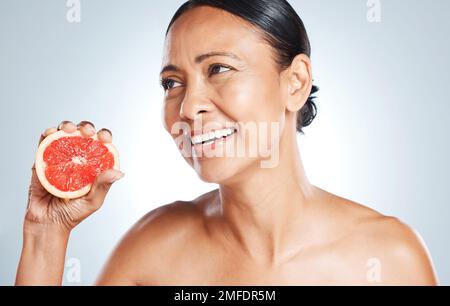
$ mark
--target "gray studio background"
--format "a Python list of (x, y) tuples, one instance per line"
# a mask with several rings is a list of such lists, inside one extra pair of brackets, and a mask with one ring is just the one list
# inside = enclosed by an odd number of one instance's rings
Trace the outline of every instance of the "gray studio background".
[[(0, 165), (0, 284), (13, 284), (21, 247), (23, 214), (25, 209), (30, 171), (39, 135), (46, 128), (65, 120), (79, 121), (85, 119), (113, 130), (126, 178), (114, 186), (102, 210), (84, 222), (73, 232), (67, 254), (68, 264), (80, 262), (81, 278), (78, 283), (65, 276), (64, 283), (74, 285), (92, 284), (114, 246), (129, 227), (148, 211), (178, 199), (189, 200), (215, 187), (201, 182), (183, 160), (161, 125), (161, 110), (163, 93), (158, 83), (165, 29), (172, 15), (183, 1), (113, 0), (81, 0), (81, 23), (69, 23), (66, 18), (67, 11), (66, 0), (0, 0), (0, 126), (1, 136)], [(449, 141), (450, 105), (448, 97), (450, 61), (448, 57), (450, 53), (450, 0), (381, 0), (381, 22), (372, 23), (367, 20), (367, 0), (290, 0), (306, 24), (312, 43), (315, 81), (321, 88), (318, 101), (320, 109), (318, 118), (300, 139), (303, 158), (311, 181), (320, 187), (378, 210), (385, 214), (397, 216), (419, 231), (430, 249), (441, 283), (450, 285), (449, 196), (450, 148)]]

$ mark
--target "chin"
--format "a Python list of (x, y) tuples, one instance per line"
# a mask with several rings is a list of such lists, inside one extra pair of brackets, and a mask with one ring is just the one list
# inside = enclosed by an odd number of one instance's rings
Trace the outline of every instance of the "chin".
[(247, 169), (252, 165), (252, 161), (245, 158), (212, 158), (210, 159), (205, 159), (196, 161), (194, 168), (198, 175), (201, 180), (207, 183), (222, 185), (226, 185), (234, 183), (238, 180), (239, 175), (243, 173)]
[(234, 177), (236, 173), (234, 170), (233, 163), (231, 160), (223, 158), (213, 158), (209, 159), (204, 159), (195, 161), (194, 169), (201, 180), (207, 183), (218, 184), (222, 184), (228, 181), (229, 179)]

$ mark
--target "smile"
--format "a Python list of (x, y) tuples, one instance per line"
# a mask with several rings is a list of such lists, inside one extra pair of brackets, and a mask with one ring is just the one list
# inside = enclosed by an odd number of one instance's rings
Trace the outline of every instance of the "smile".
[(237, 130), (233, 128), (228, 128), (230, 129), (224, 129), (212, 131), (211, 132), (196, 136), (192, 137), (191, 140), (192, 145), (194, 146), (202, 144), (204, 145), (215, 142), (216, 140), (220, 140), (231, 136), (237, 132)]

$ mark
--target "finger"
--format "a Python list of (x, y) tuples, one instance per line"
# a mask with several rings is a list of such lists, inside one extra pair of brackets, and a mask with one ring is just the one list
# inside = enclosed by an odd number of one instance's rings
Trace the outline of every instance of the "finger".
[[(53, 127), (45, 130), (41, 135), (39, 140), (38, 145), (39, 146), (45, 138), (54, 133), (58, 131), (58, 129), (54, 127)], [(33, 171), (35, 172), (35, 163), (33, 163), (32, 170)]]
[(42, 134), (41, 134), (38, 145), (40, 145), (43, 140), (50, 135), (58, 131), (59, 130), (55, 127), (54, 127), (46, 129)]
[(78, 127), (87, 126), (89, 126), (93, 128), (94, 129), (95, 129), (95, 125), (92, 122), (88, 121), (80, 121), (82, 122), (78, 123)]
[(77, 130), (77, 126), (73, 123), (70, 121), (64, 121), (58, 126), (58, 130), (63, 130), (65, 132), (70, 134), (76, 132)]
[(110, 130), (103, 128), (97, 133), (98, 137), (98, 138), (101, 142), (108, 143), (112, 143), (112, 132)]
[(95, 125), (92, 123), (88, 121), (81, 121), (77, 126), (83, 136), (88, 137), (92, 137), (96, 134)]
[(103, 203), (109, 190), (113, 183), (119, 180), (124, 177), (124, 173), (120, 171), (116, 170), (107, 170), (99, 175), (96, 179), (90, 191), (84, 198), (87, 202), (95, 208), (99, 208)]

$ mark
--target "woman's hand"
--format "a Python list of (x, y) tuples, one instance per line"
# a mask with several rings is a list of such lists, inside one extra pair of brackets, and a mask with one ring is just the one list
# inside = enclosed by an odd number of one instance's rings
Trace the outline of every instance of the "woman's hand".
[[(116, 170), (109, 170), (98, 176), (94, 183), (90, 192), (85, 196), (79, 199), (67, 200), (58, 198), (47, 192), (40, 182), (36, 173), (35, 167), (33, 164), (31, 182), (29, 190), (28, 205), (25, 220), (25, 226), (35, 227), (39, 225), (65, 233), (69, 233), (73, 228), (101, 207), (110, 188), (113, 183), (123, 177), (123, 173)], [(80, 130), (83, 136), (90, 137), (94, 136), (96, 132), (94, 125), (90, 122), (84, 121), (76, 125), (70, 122), (66, 121), (60, 124), (58, 128), (51, 128), (46, 130), (41, 136), (39, 143), (43, 141), (46, 137), (60, 130), (70, 133)], [(108, 129), (103, 129), (98, 132), (98, 139), (104, 143), (108, 143), (112, 142), (112, 134)]]
[[(89, 193), (82, 198), (70, 200), (60, 199), (47, 192), (38, 179), (35, 167), (33, 165), (31, 182), (29, 190), (28, 205), (24, 224), (23, 247), (16, 277), (16, 285), (61, 285), (64, 271), (64, 265), (68, 240), (71, 230), (81, 222), (101, 207), (112, 184), (123, 176), (122, 172), (114, 170), (108, 170), (97, 177)], [(95, 135), (96, 131), (93, 124), (85, 121), (76, 125), (67, 121), (60, 124), (58, 128), (47, 129), (41, 136), (39, 143), (43, 141), (46, 137), (62, 129), (67, 133), (73, 133), (79, 130), (85, 137), (91, 137)], [(102, 129), (97, 134), (100, 141), (107, 143), (112, 141), (112, 133), (106, 129)]]

